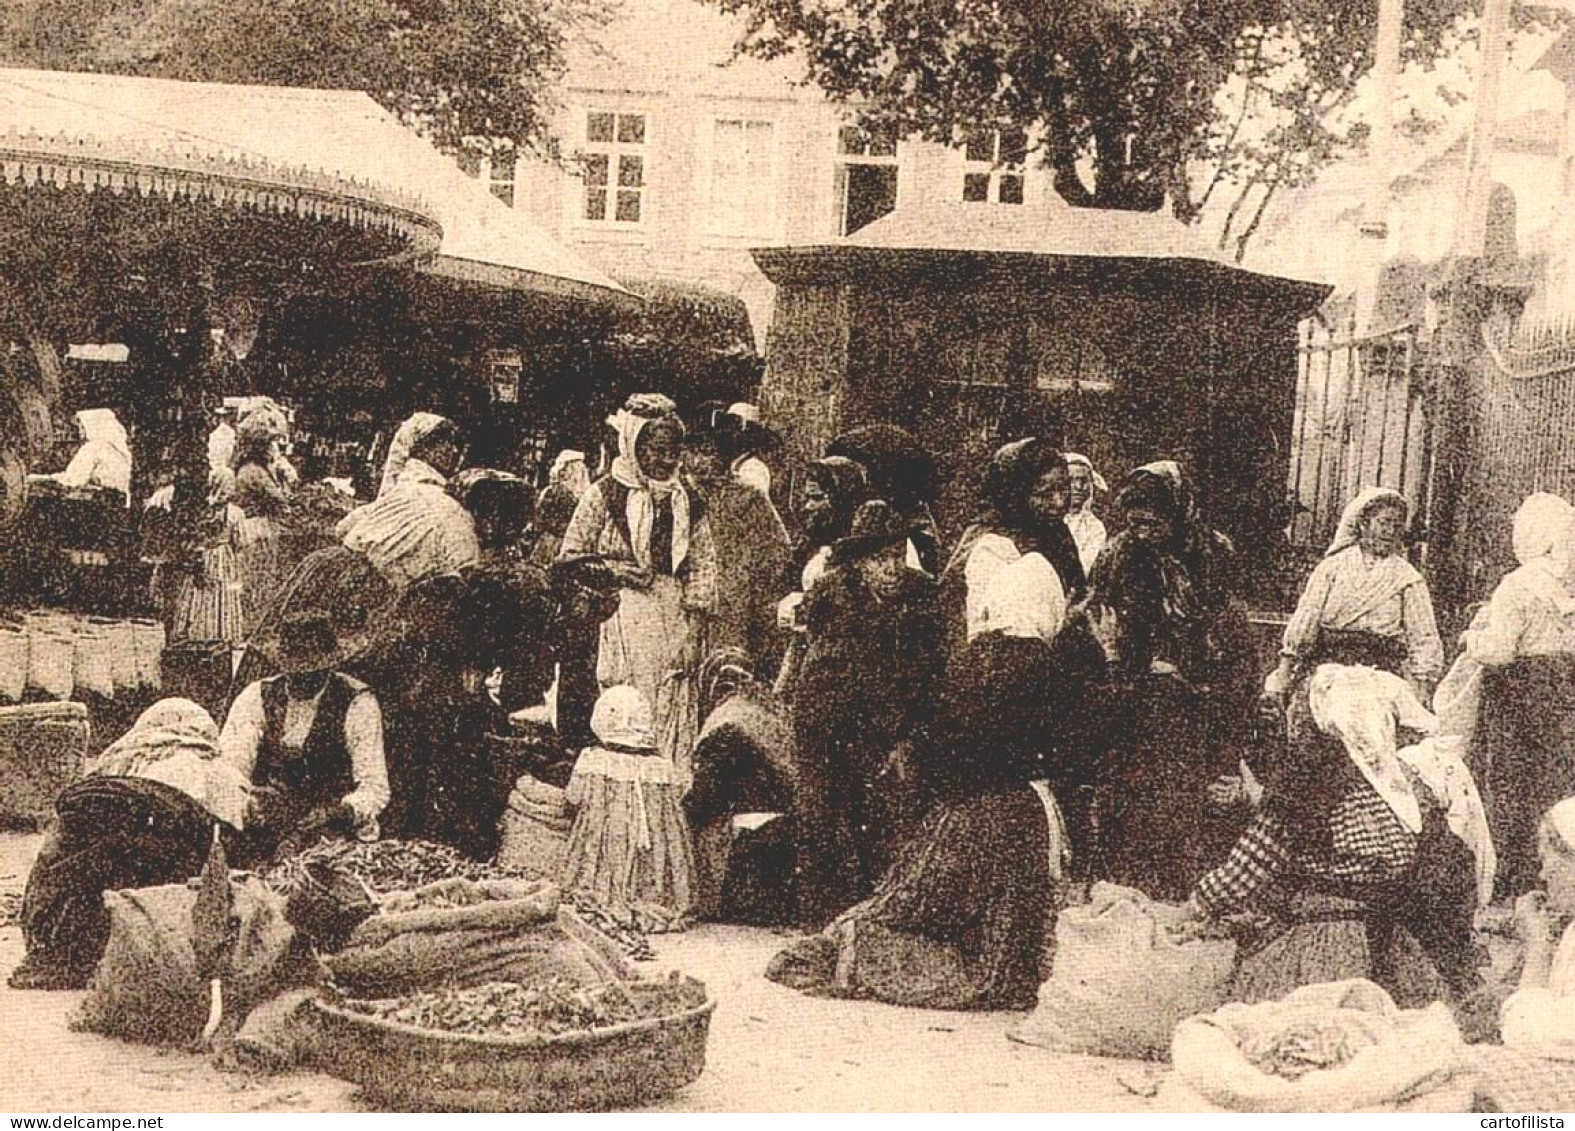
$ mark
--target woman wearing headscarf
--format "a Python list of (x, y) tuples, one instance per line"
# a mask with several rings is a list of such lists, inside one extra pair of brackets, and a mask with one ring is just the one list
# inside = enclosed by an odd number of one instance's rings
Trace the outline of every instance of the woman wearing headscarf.
[(535, 524), (537, 535), (537, 551), (543, 561), (549, 563), (556, 558), (563, 537), (571, 521), (579, 500), (590, 486), (591, 480), (584, 453), (567, 449), (559, 452), (549, 470), (549, 482), (537, 499)]
[(431, 577), (456, 573), (478, 562), (480, 551), (473, 517), (448, 490), (449, 479), (458, 469), (461, 452), (458, 429), (452, 422), (430, 413), (417, 413), (400, 428), (384, 465), (384, 490), (376, 500), (351, 512), (336, 528), (340, 544), (311, 554), (296, 568), (262, 622), (255, 629), (236, 681), (240, 687), (275, 671), (280, 629), (285, 617), (302, 612), (323, 612), (329, 616), (347, 662), (366, 653), (377, 633), (379, 619), (412, 584)]
[(1046, 948), (1065, 889), (1071, 849), (1056, 797), (1063, 732), (1104, 663), (1100, 647), (1087, 633), (1059, 632), (1041, 622), (1032, 599), (1046, 565), (1030, 555), (1002, 569), (985, 601), (993, 605), (990, 629), (971, 639), (941, 698), (938, 741), (916, 759), (917, 775), (933, 804), (869, 899), (845, 912), (820, 934), (795, 943), (772, 959), (767, 977), (811, 994), (872, 998), (907, 1006), (953, 1009), (1018, 1009), (1030, 1007), (1050, 965)]
[[(1406, 557), (1403, 544), (1410, 506), (1401, 494), (1389, 488), (1364, 488), (1345, 508), (1331, 546), (1309, 579), (1285, 632), (1279, 665), (1265, 680), (1264, 694), (1284, 706), (1289, 702), (1301, 676), (1319, 663), (1365, 664), (1406, 677), (1425, 702), (1443, 668), (1443, 653), (1427, 583)], [(1293, 740), (1303, 718), (1292, 704), (1288, 718)]]
[(1059, 619), (1067, 607), (1083, 598), (1086, 584), (1074, 541), (1063, 522), (1068, 498), (1067, 466), (1059, 452), (1043, 439), (1029, 438), (1005, 445), (997, 451), (986, 468), (982, 484), (983, 509), (977, 520), (966, 529), (941, 576), (942, 601), (954, 657), (965, 642), (990, 629), (984, 595), (990, 582), (1005, 567), (1031, 553), (1041, 555), (1054, 569), (1042, 591), (1027, 598), (1041, 603)]
[(1187, 478), (1174, 461), (1161, 461), (1132, 471), (1117, 498), (1127, 527), (1109, 543), (1095, 567), (1089, 604), (1115, 614), (1119, 655), (1106, 705), (1110, 713), (1097, 797), (1099, 840), (1094, 876), (1137, 888), (1156, 899), (1179, 900), (1232, 843), (1240, 829), (1239, 813), (1220, 799), (1243, 754), (1255, 683), (1245, 611), (1237, 596), (1234, 552), (1227, 539), (1202, 522)]
[(1471, 762), (1484, 783), (1499, 854), (1499, 896), (1509, 898), (1533, 889), (1537, 880), (1536, 826), (1541, 814), (1556, 802), (1575, 795), (1575, 701), (1569, 689), (1575, 686), (1575, 588), (1570, 575), (1575, 546), (1575, 508), (1558, 496), (1539, 492), (1526, 499), (1513, 518), (1513, 548), (1520, 566), (1505, 576), (1461, 639), (1465, 650), (1451, 676), (1474, 664), (1480, 675), (1480, 698), (1470, 730)]
[(243, 514), (236, 536), (248, 624), (259, 624), (277, 597), (284, 578), (280, 556), (281, 523), (290, 508), (290, 489), (276, 476), (275, 465), (279, 449), (278, 422), (268, 413), (255, 412), (242, 419), (236, 430), (233, 503)]
[(943, 564), (939, 532), (931, 510), (936, 494), (937, 471), (934, 459), (907, 430), (892, 424), (878, 423), (857, 428), (838, 436), (827, 445), (826, 455), (852, 459), (865, 469), (872, 497), (886, 500), (909, 525), (909, 565), (936, 577)]
[(1069, 502), (1068, 511), (1064, 521), (1076, 544), (1080, 561), (1085, 574), (1091, 573), (1095, 562), (1108, 540), (1106, 527), (1093, 511), (1095, 494), (1107, 491), (1106, 483), (1086, 456), (1069, 452), (1064, 454), (1069, 473)]
[(716, 551), (716, 603), (708, 624), (707, 649), (732, 648), (743, 650), (755, 671), (775, 671), (780, 649), (775, 616), (776, 590), (789, 562), (790, 544), (786, 529), (768, 497), (729, 474), (729, 430), (726, 424), (720, 428), (694, 430), (685, 438), (684, 479), (703, 505)]
[(910, 523), (884, 501), (876, 499), (861, 505), (848, 535), (835, 543), (827, 572), (810, 590), (801, 613), (807, 636), (804, 657), (789, 698), (803, 784), (796, 821), (800, 838), (798, 903), (801, 923), (817, 929), (871, 891), (909, 830), (916, 802), (906, 765), (926, 741), (944, 661), (943, 632), (935, 581), (904, 563)]
[(127, 432), (112, 409), (96, 408), (79, 411), (75, 419), (82, 443), (64, 470), (51, 475), (37, 475), (30, 478), (53, 481), (67, 487), (78, 488), (94, 487), (118, 491), (129, 507), (132, 475), (132, 456)]
[(247, 802), (246, 781), (217, 759), (218, 728), (203, 708), (186, 699), (164, 699), (147, 708), (128, 732), (87, 765), (85, 777), (62, 792), (55, 804), (55, 816), (29, 876), (20, 914), (27, 955), (10, 978), (13, 988), (64, 989), (85, 987), (103, 953), (111, 925), (102, 900), (104, 891), (184, 882), (200, 871), (213, 841), (215, 822), (229, 838), (242, 826)]
[(706, 513), (678, 477), (684, 429), (672, 400), (655, 393), (632, 396), (612, 421), (618, 432), (619, 453), (610, 472), (581, 497), (558, 557), (568, 570), (619, 594), (617, 608), (602, 626), (597, 676), (602, 686), (632, 685), (652, 704), (660, 751), (685, 775), (699, 721), (694, 678), (699, 662), (705, 620), (716, 606), (716, 557)]
[(1254, 821), (1219, 866), (1200, 879), (1188, 905), (1194, 916), (1234, 921), (1240, 937), (1232, 997), (1249, 1002), (1276, 1000), (1301, 985), (1361, 978), (1379, 983), (1404, 1008), (1418, 1008), (1442, 997), (1458, 1007), (1482, 988), (1472, 938), (1473, 915), (1490, 893), (1478, 862), (1490, 864), (1492, 847), (1477, 794), (1464, 765), (1428, 742), (1397, 749), (1397, 728), (1428, 734), (1437, 724), (1400, 677), (1368, 667), (1324, 664), (1308, 678), (1311, 719), (1318, 741), (1306, 744), (1296, 765), (1270, 781)]
[(235, 651), (244, 646), (250, 621), (246, 613), (245, 591), (246, 577), (239, 557), (244, 516), (232, 501), (233, 478), (228, 472), (210, 472), (207, 511), (191, 533), (195, 536), (196, 548), (183, 562), (160, 562), (154, 584), (159, 591), (168, 583), (170, 596), (168, 634), (170, 642), (222, 641)]

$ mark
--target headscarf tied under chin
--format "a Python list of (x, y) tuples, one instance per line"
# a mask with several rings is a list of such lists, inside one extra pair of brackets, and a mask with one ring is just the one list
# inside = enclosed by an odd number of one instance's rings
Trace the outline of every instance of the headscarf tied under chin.
[(1183, 553), (1197, 548), (1203, 539), (1204, 533), (1192, 484), (1178, 462), (1164, 459), (1141, 466), (1129, 474), (1117, 498), (1117, 505), (1121, 510), (1148, 509), (1168, 519), (1174, 529), (1169, 548), (1172, 552)]
[(1094, 467), (1089, 458), (1078, 453), (1070, 452), (1065, 452), (1062, 456), (1069, 467), (1073, 465), (1081, 466), (1087, 469), (1090, 475), (1093, 489), (1080, 509), (1092, 509), (1095, 494), (1107, 492), (1108, 486), (1105, 480)]
[(1399, 491), (1384, 487), (1368, 487), (1361, 490), (1347, 505), (1343, 511), (1334, 537), (1325, 555), (1332, 556), (1358, 543), (1360, 537), (1362, 521), (1377, 504), (1388, 503), (1399, 505), (1409, 521), (1410, 503)]
[(661, 570), (676, 575), (687, 558), (690, 542), (690, 504), (688, 495), (676, 474), (660, 481), (651, 479), (640, 466), (636, 452), (638, 441), (645, 428), (657, 421), (669, 422), (682, 431), (682, 423), (671, 400), (659, 394), (636, 394), (606, 422), (617, 431), (619, 453), (612, 463), (611, 477), (629, 490), (626, 515), (636, 563), (643, 567), (651, 567), (651, 537), (659, 503), (670, 505), (672, 513), (672, 551), (670, 570)]
[(394, 487), (410, 458), (412, 449), (422, 440), (440, 427), (449, 423), (443, 416), (426, 412), (418, 412), (404, 421), (395, 434), (386, 457), (378, 494), (382, 496)]

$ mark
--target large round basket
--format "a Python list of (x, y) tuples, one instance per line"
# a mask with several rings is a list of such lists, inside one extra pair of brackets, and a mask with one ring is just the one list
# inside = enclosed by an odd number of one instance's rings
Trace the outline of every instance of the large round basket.
[[(496, 1037), (440, 1032), (368, 1016), (320, 999), (314, 1003), (319, 1068), (360, 1086), (371, 1099), (400, 1109), (487, 1112), (578, 1111), (634, 1106), (658, 1100), (694, 1081), (703, 1072), (710, 1019), (715, 1006), (700, 982), (686, 977), (680, 984), (689, 1003), (671, 1014), (598, 1029), (544, 1037)], [(672, 992), (670, 985), (629, 985), (630, 994)]]

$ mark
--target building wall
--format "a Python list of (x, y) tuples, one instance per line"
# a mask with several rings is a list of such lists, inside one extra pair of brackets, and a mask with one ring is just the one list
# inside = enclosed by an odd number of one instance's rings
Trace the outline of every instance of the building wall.
[[(842, 198), (839, 188), (839, 131), (849, 120), (849, 113), (795, 82), (799, 71), (793, 62), (728, 61), (736, 24), (695, 0), (633, 0), (619, 22), (603, 31), (602, 47), (570, 68), (555, 129), (562, 146), (562, 162), (526, 161), (516, 173), (515, 203), (552, 234), (616, 276), (668, 278), (707, 285), (742, 298), (749, 310), (759, 347), (765, 348), (775, 290), (755, 266), (748, 249), (765, 245), (831, 243), (842, 235)], [(588, 112), (642, 113), (647, 128), (641, 222), (622, 224), (588, 222), (583, 215), (585, 183), (577, 156), (594, 148), (586, 137)], [(963, 151), (923, 142), (903, 142), (896, 147), (897, 204), (920, 199), (962, 200), (966, 163)], [(719, 142), (717, 121), (769, 123), (768, 173), (746, 179), (757, 187), (743, 204), (714, 188), (714, 178), (725, 173), (727, 142)], [(1043, 175), (1031, 170), (1023, 176), (1023, 203), (1000, 207), (1043, 207), (1048, 189)], [(672, 27), (672, 42), (684, 42), (693, 50), (660, 52), (649, 40), (651, 26)]]

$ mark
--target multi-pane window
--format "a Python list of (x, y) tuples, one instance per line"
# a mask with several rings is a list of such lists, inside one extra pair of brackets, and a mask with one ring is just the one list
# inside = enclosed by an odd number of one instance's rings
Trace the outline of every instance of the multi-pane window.
[(638, 225), (645, 215), (647, 119), (644, 113), (589, 111), (587, 115), (582, 157), (583, 194), (581, 216), (584, 221), (617, 225)]
[(775, 130), (773, 121), (732, 118), (716, 118), (713, 127), (707, 229), (712, 235), (742, 237), (772, 235), (776, 217), (775, 184)]
[(896, 208), (898, 190), (897, 137), (895, 131), (883, 128), (868, 130), (849, 125), (841, 128), (838, 135), (837, 196), (840, 203), (840, 233), (848, 236)]
[(486, 162), (488, 187), (492, 194), (511, 208), (515, 201), (515, 183), (517, 160), (517, 153), (513, 150), (496, 153)]
[(963, 201), (980, 202), (1021, 205), (1024, 201), (1024, 171), (1027, 153), (1027, 135), (1020, 129), (978, 131), (969, 137), (965, 145), (965, 169), (963, 183)]

